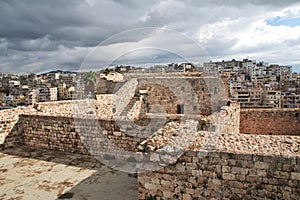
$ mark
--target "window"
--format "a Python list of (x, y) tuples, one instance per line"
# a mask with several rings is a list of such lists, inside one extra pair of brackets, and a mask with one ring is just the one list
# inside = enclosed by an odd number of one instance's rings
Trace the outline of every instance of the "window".
[(178, 106), (177, 104), (177, 114), (183, 114), (184, 112), (184, 105), (183, 104), (179, 104)]

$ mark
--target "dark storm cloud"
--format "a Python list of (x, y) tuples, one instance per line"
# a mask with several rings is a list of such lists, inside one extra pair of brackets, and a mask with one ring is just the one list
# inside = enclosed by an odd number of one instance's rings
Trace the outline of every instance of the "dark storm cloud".
[(22, 1), (14, 0), (0, 1), (0, 37), (15, 41), (19, 39), (28, 40), (43, 38), (47, 35), (51, 37), (51, 40), (62, 42), (67, 41), (71, 45), (88, 46), (92, 46), (98, 43), (108, 37), (123, 30), (137, 26), (136, 21), (136, 17), (134, 13), (139, 13), (135, 10), (142, 6), (137, 4), (135, 9), (131, 10), (125, 5), (109, 1), (91, 1), (71, 0), (53, 0), (49, 1), (31, 0)]
[[(236, 29), (247, 29), (247, 24), (267, 12), (281, 10), (298, 2), (291, 0), (227, 0), (223, 1), (217, 0), (188, 0), (184, 1), (168, 0), (164, 1), (154, 0), (143, 1), (129, 0), (53, 0), (49, 1), (33, 0), (0, 0), (0, 71), (21, 71), (25, 72), (44, 71), (59, 66), (70, 69), (78, 68), (87, 54), (98, 44), (109, 46), (117, 43), (116, 48), (125, 43), (143, 43), (147, 38), (154, 43), (162, 43), (166, 40), (170, 40), (176, 46), (184, 46), (177, 38), (167, 38), (151, 39), (155, 33), (145, 32), (141, 29), (135, 34), (117, 34), (123, 31), (137, 28), (150, 27), (165, 27), (178, 31), (198, 42), (213, 56), (220, 56), (241, 51), (248, 52), (244, 47), (240, 49), (232, 49), (242, 39), (233, 37), (237, 33)], [(199, 39), (199, 31), (206, 28), (208, 36), (215, 28), (205, 26), (217, 23), (225, 18), (231, 20), (236, 20), (230, 30), (222, 27), (220, 33), (204, 38), (205, 43)], [(157, 55), (159, 61), (171, 59), (167, 54)], [(272, 46), (272, 42), (263, 45), (265, 49)], [(140, 57), (139, 61), (146, 61), (148, 56)], [(191, 49), (190, 55), (196, 54)], [(254, 50), (259, 52), (259, 47)]]

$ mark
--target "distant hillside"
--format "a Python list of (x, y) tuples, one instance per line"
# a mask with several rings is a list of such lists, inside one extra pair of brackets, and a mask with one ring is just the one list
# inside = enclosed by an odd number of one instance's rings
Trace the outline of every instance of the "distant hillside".
[(48, 74), (58, 73), (65, 74), (77, 74), (77, 72), (69, 71), (57, 70), (53, 70), (48, 72), (42, 73), (41, 74), (41, 75)]

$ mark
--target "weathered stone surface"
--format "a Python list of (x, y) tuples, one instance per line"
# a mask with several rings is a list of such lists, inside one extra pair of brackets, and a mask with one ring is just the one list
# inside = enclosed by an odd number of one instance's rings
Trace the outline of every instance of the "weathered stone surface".
[[(277, 109), (241, 109), (240, 118), (240, 133), (246, 133), (264, 135), (272, 134), (275, 135), (300, 135), (299, 111), (299, 109)], [(286, 142), (290, 142), (288, 139)]]
[(223, 173), (223, 179), (226, 180), (235, 180), (235, 175), (230, 173)]
[[(163, 184), (157, 184), (157, 188), (168, 185), (168, 191), (172, 191), (174, 196), (178, 196), (178, 199), (189, 198), (205, 199), (209, 198), (222, 199), (262, 199), (266, 198), (275, 199), (273, 198), (298, 199), (294, 197), (299, 196), (298, 188), (299, 186), (299, 170), (295, 172), (287, 172), (279, 171), (285, 163), (290, 163), (288, 169), (294, 169), (298, 162), (293, 162), (294, 157), (280, 159), (280, 156), (274, 156), (270, 157), (267, 155), (255, 156), (250, 160), (248, 156), (236, 153), (230, 156), (232, 160), (236, 159), (236, 162), (228, 162), (228, 155), (223, 152), (210, 152), (203, 156), (200, 154), (196, 154), (198, 162), (196, 163), (192, 161), (195, 159), (188, 159), (185, 157), (189, 156), (193, 157), (196, 155), (188, 152), (182, 156), (186, 161), (184, 166), (189, 166), (189, 169), (182, 171), (183, 167), (182, 163), (178, 163), (165, 167), (163, 178)], [(222, 163), (222, 170), (218, 171), (216, 167), (211, 167), (208, 163), (213, 163), (216, 157), (220, 158), (220, 163)], [(239, 160), (242, 160), (245, 159), (250, 163), (253, 168), (239, 167)], [(138, 176), (138, 179), (151, 176), (157, 174), (157, 172), (148, 172)], [(141, 182), (140, 187), (144, 188), (145, 182)], [(167, 199), (163, 193), (162, 197)], [(272, 158), (274, 162), (270, 162)], [(202, 165), (198, 163), (206, 163)], [(265, 157), (268, 157), (265, 162)], [(271, 167), (269, 164), (273, 163)], [(172, 170), (167, 169), (172, 168)]]
[(293, 172), (291, 172), (291, 179), (300, 180), (300, 171), (299, 173)]
[(113, 135), (118, 137), (122, 136), (122, 133), (118, 131), (115, 131), (114, 133), (113, 131)]

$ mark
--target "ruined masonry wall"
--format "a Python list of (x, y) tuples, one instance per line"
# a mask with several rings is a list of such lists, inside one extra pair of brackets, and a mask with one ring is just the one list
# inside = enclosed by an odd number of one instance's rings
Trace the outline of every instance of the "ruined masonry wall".
[(170, 114), (177, 114), (177, 105), (183, 105), (183, 114), (197, 114), (208, 115), (220, 109), (220, 107), (224, 106), (226, 101), (227, 97), (223, 83), (220, 79), (212, 77), (203, 78), (195, 77), (174, 77), (170, 78), (162, 77), (148, 77), (146, 78), (139, 78), (138, 81), (139, 82), (138, 89), (147, 90), (147, 95), (146, 100), (149, 105), (150, 113), (152, 107), (158, 105), (163, 107), (165, 113)]
[(240, 133), (261, 134), (284, 135), (300, 135), (300, 109), (241, 109), (240, 116)]
[[(23, 115), (19, 117), (22, 124), (22, 136), (24, 139), (24, 144), (30, 146), (38, 148), (43, 148), (55, 150), (85, 154), (89, 154), (88, 150), (94, 150), (100, 149), (101, 151), (106, 147), (108, 152), (110, 150), (109, 145), (112, 145), (123, 150), (130, 151), (136, 151), (137, 145), (144, 140), (143, 138), (133, 137), (124, 133), (117, 125), (114, 121), (106, 120), (75, 118), (64, 117), (44, 116), (39, 116)], [(109, 144), (107, 140), (108, 138), (111, 144)]]
[[(64, 116), (69, 116), (67, 117), (79, 115), (80, 116), (86, 115), (90, 115), (101, 118), (102, 119), (108, 119), (112, 118), (112, 106), (111, 102), (112, 98), (112, 95), (99, 95), (98, 97), (97, 95), (97, 100), (89, 99), (81, 100), (63, 101), (47, 102), (37, 103), (37, 114), (41, 115)], [(91, 114), (88, 113), (93, 113)]]
[[(17, 127), (20, 125), (16, 122), (18, 122), (19, 116), (21, 114), (31, 114), (35, 112), (35, 111), (33, 108), (29, 107), (19, 107), (21, 108), (16, 108), (5, 110), (1, 110), (0, 113), (0, 145), (5, 143), (5, 146), (15, 143), (15, 139), (12, 139), (15, 137), (13, 137), (6, 141), (6, 138), (9, 134), (14, 135), (16, 130), (20, 130)], [(18, 138), (17, 141), (19, 141)]]
[(239, 134), (239, 130), (240, 112), (240, 108), (238, 104), (232, 103), (231, 107), (227, 106), (222, 107), (220, 111), (208, 116), (206, 120), (207, 120), (207, 123), (214, 124), (215, 124), (214, 132), (215, 131), (219, 133)]
[(185, 200), (200, 199), (266, 199), (299, 199), (300, 193), (300, 157), (267, 156), (220, 152), (206, 152), (188, 151), (180, 158), (176, 164), (167, 166), (158, 171), (138, 173), (139, 190), (139, 199), (145, 199), (151, 195), (158, 197), (155, 199), (181, 199)]
[(138, 84), (137, 80), (135, 79), (131, 79), (133, 80), (128, 81), (114, 94), (113, 98), (114, 106), (116, 110), (117, 111), (113, 114), (116, 116), (120, 116), (120, 115), (124, 109), (128, 104), (133, 96), (135, 95), (135, 91)]

